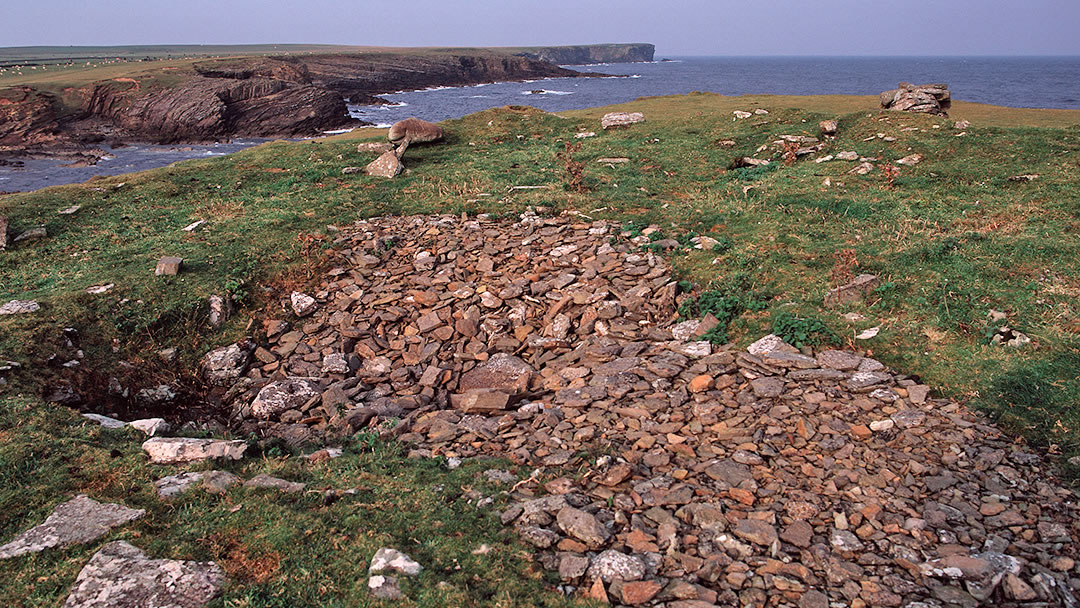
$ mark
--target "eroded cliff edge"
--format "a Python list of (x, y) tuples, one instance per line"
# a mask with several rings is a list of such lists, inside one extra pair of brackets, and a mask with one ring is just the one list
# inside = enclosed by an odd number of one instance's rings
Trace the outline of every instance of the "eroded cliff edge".
[(197, 60), (181, 67), (148, 68), (126, 76), (94, 81), (75, 87), (18, 86), (0, 89), (0, 155), (64, 154), (77, 156), (94, 144), (133, 141), (168, 143), (219, 141), (235, 137), (300, 137), (360, 124), (348, 116), (346, 99), (358, 103), (380, 103), (377, 94), (437, 86), (453, 86), (539, 78), (592, 76), (559, 67), (556, 63), (581, 62), (636, 60), (646, 52), (635, 45), (597, 45), (528, 50), (542, 52), (537, 57), (504, 49), (436, 49), (329, 53), (295, 56), (271, 56)]

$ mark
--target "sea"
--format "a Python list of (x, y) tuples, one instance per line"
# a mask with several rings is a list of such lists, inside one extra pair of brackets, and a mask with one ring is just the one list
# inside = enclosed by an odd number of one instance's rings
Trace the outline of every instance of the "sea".
[[(895, 87), (901, 81), (917, 83), (948, 83), (954, 99), (1013, 107), (1080, 109), (1080, 57), (668, 57), (645, 63), (616, 63), (566, 67), (580, 71), (617, 75), (621, 78), (561, 78), (408, 91), (380, 95), (392, 103), (378, 106), (349, 106), (350, 115), (381, 127), (411, 116), (433, 121), (456, 118), (493, 107), (527, 105), (553, 112), (622, 103), (641, 97), (705, 91), (729, 95), (758, 94), (836, 94), (873, 95)], [(111, 157), (91, 167), (63, 167), (64, 162), (28, 159), (22, 167), (0, 166), (0, 191), (28, 191), (51, 185), (82, 182), (94, 175), (115, 175), (167, 165), (180, 160), (221, 155), (258, 144), (264, 140), (237, 140), (210, 146), (173, 146), (131, 145), (108, 151)]]

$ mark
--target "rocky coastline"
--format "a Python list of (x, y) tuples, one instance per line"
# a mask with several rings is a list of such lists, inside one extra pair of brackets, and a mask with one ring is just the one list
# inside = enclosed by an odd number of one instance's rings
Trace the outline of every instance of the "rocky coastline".
[(186, 68), (165, 68), (92, 82), (81, 87), (53, 90), (31, 86), (16, 86), (0, 89), (0, 157), (7, 159), (53, 157), (91, 163), (104, 154), (95, 148), (137, 142), (165, 144), (218, 142), (237, 137), (289, 138), (317, 135), (325, 131), (364, 124), (348, 115), (346, 101), (359, 104), (385, 103), (378, 95), (395, 91), (557, 77), (597, 77), (567, 69), (543, 59), (562, 61), (574, 57), (602, 57), (607, 61), (636, 61), (651, 53), (651, 45), (597, 45), (595, 54), (586, 47), (554, 47), (550, 53), (508, 49), (414, 50), (328, 53), (299, 56), (242, 57), (194, 61)]

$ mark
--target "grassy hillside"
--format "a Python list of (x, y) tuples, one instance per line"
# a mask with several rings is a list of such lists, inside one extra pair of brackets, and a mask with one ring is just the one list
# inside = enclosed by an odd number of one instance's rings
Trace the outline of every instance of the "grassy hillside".
[[(410, 526), (428, 525), (412, 535), (419, 542), (474, 523), (480, 538), (497, 538), (490, 515), (463, 523), (434, 515), (443, 496), (433, 491), (406, 499), (403, 495), (434, 484), (463, 488), (470, 476), (357, 452), (324, 471), (309, 472), (277, 454), (243, 465), (253, 472), (284, 469), (304, 481), (327, 485), (362, 476), (372, 488), (391, 478), (398, 493), (377, 490), (365, 503), (416, 510), (407, 518), (384, 522), (356, 505), (321, 512), (315, 498), (284, 506), (268, 501), (232, 514), (224, 501), (193, 497), (178, 508), (160, 507), (131, 480), (150, 479), (135, 442), (109, 439), (36, 398), (42, 380), (66, 372), (43, 366), (66, 326), (79, 328), (88, 358), (102, 377), (124, 359), (154, 379), (182, 378), (207, 347), (241, 337), (254, 310), (266, 305), (258, 286), (272, 280), (302, 284), (333, 239), (333, 227), (378, 214), (518, 212), (530, 206), (616, 219), (633, 231), (655, 223), (663, 235), (684, 240), (697, 233), (718, 239), (715, 251), (678, 251), (672, 261), (698, 292), (738, 293), (748, 304), (729, 326), (730, 338), (741, 345), (768, 332), (783, 315), (807, 328), (820, 320), (833, 344), (860, 347), (894, 367), (993, 414), (1017, 434), (1064, 459), (1080, 454), (1080, 264), (1080, 112), (1021, 110), (957, 103), (951, 119), (877, 112), (872, 97), (734, 97), (694, 94), (685, 97), (643, 99), (618, 108), (645, 111), (649, 121), (622, 131), (602, 132), (597, 119), (607, 108), (553, 115), (524, 109), (492, 110), (444, 124), (450, 135), (446, 145), (408, 149), (409, 173), (391, 181), (341, 173), (372, 158), (354, 151), (358, 138), (382, 137), (375, 131), (301, 143), (276, 142), (224, 158), (190, 161), (158, 170), (0, 198), (0, 210), (17, 230), (44, 224), (50, 237), (0, 254), (0, 300), (37, 299), (44, 309), (35, 315), (0, 318), (0, 358), (24, 365), (0, 391), (0, 538), (41, 519), (50, 495), (101, 486), (106, 496), (130, 496), (154, 515), (125, 534), (146, 534), (179, 554), (209, 557), (237, 550), (253, 559), (288, 553), (300, 528), (313, 546), (403, 537)], [(356, 575), (333, 551), (290, 556), (274, 574), (236, 577), (226, 605), (349, 604)], [(86, 551), (0, 564), (0, 578), (17, 582), (9, 596), (18, 605), (56, 605)], [(820, 119), (839, 118), (840, 133), (818, 156), (851, 150), (885, 165), (916, 152), (925, 158), (918, 166), (902, 166), (892, 181), (879, 168), (863, 176), (848, 173), (857, 163), (803, 159), (789, 166), (767, 146), (781, 135), (817, 135)], [(528, 568), (509, 548), (495, 564), (476, 559), (453, 587), (467, 605), (512, 605), (502, 586), (466, 582), (465, 576), (502, 576)], [(840, 309), (824, 308), (823, 296), (844, 271), (878, 273), (882, 283), (865, 302)], [(1033, 343), (1018, 350), (988, 343), (989, 310), (1008, 312), (1008, 324), (1031, 336)], [(207, 329), (205, 301), (213, 293), (230, 294), (243, 309), (223, 330)], [(153, 277), (154, 262), (163, 254), (185, 257), (186, 272), (174, 278)], [(293, 529), (247, 529), (247, 522), (287, 516), (306, 518)], [(182, 361), (173, 368), (156, 363), (155, 351), (169, 346), (179, 347)], [(340, 517), (350, 508), (358, 519), (347, 537), (325, 517)], [(733, 158), (775, 158), (767, 168), (730, 169)], [(471, 560), (463, 535), (445, 559)], [(730, 112), (758, 107), (770, 113), (736, 121)], [(856, 332), (879, 326), (877, 338), (854, 341)], [(107, 294), (88, 295), (86, 287), (115, 283)], [(973, 122), (962, 135), (953, 125), (963, 117)], [(185, 233), (183, 226), (205, 219), (204, 229)], [(627, 164), (598, 163), (604, 157), (627, 157)], [(1020, 174), (1039, 174), (1033, 181), (1009, 181)], [(595, 131), (596, 137), (574, 139), (580, 131)], [(73, 216), (56, 212), (80, 204)]]

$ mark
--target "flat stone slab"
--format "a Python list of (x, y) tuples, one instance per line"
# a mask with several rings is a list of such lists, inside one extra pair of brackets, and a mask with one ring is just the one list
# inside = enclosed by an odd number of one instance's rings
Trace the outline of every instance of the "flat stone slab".
[(624, 128), (629, 126), (646, 120), (644, 114), (639, 112), (625, 113), (627, 112), (612, 112), (604, 115), (601, 120), (601, 125), (603, 129)]
[(12, 300), (0, 306), (0, 315), (29, 314), (40, 310), (40, 306), (36, 301), (28, 300)]
[(185, 492), (200, 482), (206, 473), (200, 472), (186, 472), (181, 474), (167, 476), (157, 480), (154, 484), (159, 496), (164, 499), (171, 499)]
[(226, 579), (224, 571), (216, 563), (149, 558), (134, 545), (121, 541), (105, 544), (80, 571), (63, 608), (197, 608), (205, 605), (220, 594)]
[(49, 548), (61, 547), (93, 541), (109, 532), (112, 528), (142, 517), (146, 511), (139, 509), (131, 509), (122, 505), (109, 503), (100, 503), (84, 495), (79, 495), (69, 501), (61, 504), (46, 519), (44, 523), (26, 531), (7, 544), (0, 547), (0, 559), (6, 559), (29, 553), (39, 552)]
[(170, 438), (154, 437), (143, 443), (142, 448), (149, 455), (151, 463), (162, 464), (174, 464), (221, 458), (235, 460), (240, 460), (248, 446), (244, 441), (188, 438)]
[(293, 482), (263, 474), (260, 474), (243, 483), (244, 488), (267, 489), (273, 489), (288, 493), (296, 493), (301, 492), (305, 488), (306, 484), (297, 482)]

